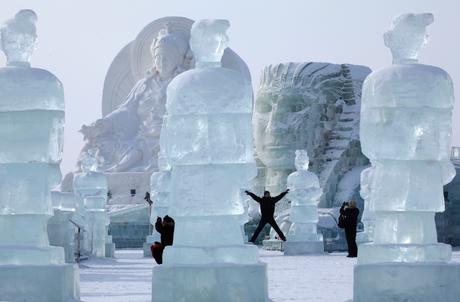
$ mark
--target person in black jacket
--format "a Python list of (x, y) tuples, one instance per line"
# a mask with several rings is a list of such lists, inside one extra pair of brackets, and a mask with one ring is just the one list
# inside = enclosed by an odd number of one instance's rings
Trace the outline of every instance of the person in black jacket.
[(155, 224), (155, 228), (157, 232), (161, 234), (161, 242), (155, 242), (151, 247), (152, 255), (155, 260), (158, 264), (162, 264), (162, 256), (165, 246), (172, 246), (173, 244), (174, 227), (175, 223), (173, 219), (170, 216), (166, 215), (162, 220), (161, 217), (157, 217), (157, 220)]
[(358, 222), (359, 210), (356, 206), (356, 204), (353, 200), (347, 203), (345, 201), (340, 208), (340, 214), (344, 216), (344, 226), (347, 243), (348, 249), (348, 257), (353, 257), (351, 258), (357, 257), (358, 252), (358, 248), (356, 242), (357, 224)]
[(288, 189), (275, 197), (271, 197), (270, 192), (268, 191), (264, 191), (264, 195), (262, 198), (249, 191), (244, 192), (253, 199), (260, 204), (261, 214), (261, 219), (250, 241), (250, 242), (254, 243), (261, 231), (264, 226), (269, 223), (272, 228), (276, 231), (278, 235), (281, 240), (286, 241), (286, 237), (285, 236), (277, 224), (274, 218), (275, 206), (276, 202), (282, 199), (289, 191)]

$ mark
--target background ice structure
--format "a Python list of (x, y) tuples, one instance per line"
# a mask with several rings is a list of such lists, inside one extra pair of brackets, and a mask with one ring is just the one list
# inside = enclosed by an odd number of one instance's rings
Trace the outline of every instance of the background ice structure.
[(102, 257), (106, 256), (106, 239), (108, 244), (108, 256), (112, 256), (113, 247), (110, 236), (107, 235), (108, 217), (107, 212), (105, 208), (107, 199), (108, 188), (106, 176), (101, 172), (96, 172), (97, 166), (96, 150), (90, 150), (85, 155), (81, 162), (82, 172), (75, 174), (73, 182), (74, 192), (77, 197), (77, 205), (75, 219), (84, 227), (82, 248), (88, 253), (94, 256)]
[(267, 287), (266, 266), (259, 261), (257, 246), (244, 244), (241, 222), (244, 207), (239, 198), (240, 191), (256, 174), (251, 132), (252, 90), (250, 83), (238, 72), (221, 67), (220, 60), (229, 40), (226, 34), (229, 23), (225, 20), (202, 20), (194, 23), (191, 32), (190, 46), (195, 56), (196, 68), (178, 75), (168, 87), (167, 94), (166, 114), (160, 140), (161, 150), (171, 167), (171, 187), (169, 213), (175, 220), (174, 245), (166, 248), (163, 258), (164, 264), (153, 269), (152, 301), (267, 301)]
[(317, 230), (318, 216), (317, 205), (322, 194), (318, 178), (314, 173), (308, 171), (309, 159), (306, 150), (297, 150), (295, 160), (296, 172), (291, 173), (288, 177), (287, 182), (287, 186), (290, 191), (291, 210), (289, 219), (292, 223), (287, 236), (287, 240), (284, 244), (285, 255), (320, 253), (324, 252), (323, 237)]
[[(258, 161), (258, 175), (254, 183), (254, 191), (260, 195), (266, 189), (275, 194), (285, 190), (287, 176), (294, 171), (294, 150), (302, 149), (308, 152), (310, 159), (310, 171), (317, 174), (324, 193), (321, 197), (319, 207), (324, 208), (339, 207), (343, 201), (354, 199), (362, 206), (358, 191), (359, 185), (359, 173), (368, 163), (368, 159), (362, 154), (359, 139), (359, 126), (362, 82), (371, 71), (368, 67), (348, 64), (337, 64), (315, 62), (283, 63), (266, 66), (263, 72), (256, 100), (253, 118), (254, 136)], [(319, 225), (321, 230), (325, 235), (326, 248), (336, 250), (346, 246), (335, 223), (337, 210), (320, 210)], [(287, 233), (291, 223), (289, 219), (289, 195), (277, 204), (276, 219), (282, 230)], [(272, 240), (264, 242), (264, 247), (271, 248), (270, 243), (280, 247), (279, 242)], [(250, 214), (258, 206), (250, 202)], [(275, 238), (272, 230), (271, 238)]]
[(59, 164), (62, 157), (64, 121), (64, 97), (62, 84), (54, 75), (43, 69), (31, 68), (29, 62), (37, 40), (36, 27), (37, 15), (31, 10), (21, 10), (1, 28), (1, 48), (7, 58), (7, 66), (0, 69), (0, 165), (0, 253), (0, 301), (50, 302), (79, 301), (78, 267), (65, 263), (64, 248), (50, 246), (47, 233), (47, 222), (52, 214), (51, 195), (50, 190), (59, 182), (61, 177)]
[(452, 123), (452, 111), (454, 103), (453, 85), (449, 75), (439, 67), (417, 64), (418, 51), (426, 42), (425, 27), (433, 22), (433, 14), (404, 14), (394, 19), (391, 28), (384, 36), (385, 43), (393, 53), (393, 66), (372, 73), (363, 84), (363, 97), (361, 111), (361, 141), (364, 154), (372, 161), (371, 179), (364, 177), (365, 185), (370, 185), (369, 196), (375, 215), (375, 224), (372, 242), (359, 245), (358, 264), (355, 268), (354, 302), (401, 301), (458, 301), (460, 289), (457, 285), (460, 280), (460, 266), (449, 262), (451, 258), (451, 246), (437, 242), (434, 213), (444, 211), (443, 185), (449, 183), (456, 173), (450, 160)]

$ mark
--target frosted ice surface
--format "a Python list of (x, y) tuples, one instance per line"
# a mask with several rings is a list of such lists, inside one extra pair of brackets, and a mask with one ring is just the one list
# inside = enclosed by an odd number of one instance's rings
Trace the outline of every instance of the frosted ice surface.
[[(168, 198), (169, 214), (176, 220), (174, 246), (166, 249), (164, 258), (166, 263), (202, 263), (204, 257), (214, 263), (254, 263), (257, 259), (257, 248), (250, 246), (245, 246), (241, 229), (241, 218), (246, 212), (244, 201), (240, 196), (240, 189), (246, 186), (256, 174), (256, 168), (253, 156), (251, 117), (252, 117), (252, 89), (250, 83), (237, 72), (221, 67), (220, 62), (224, 50), (227, 46), (228, 38), (225, 32), (229, 25), (227, 20), (204, 20), (193, 23), (190, 45), (195, 54), (196, 68), (174, 77), (167, 90), (166, 113), (160, 139), (160, 154), (171, 167), (170, 186), (166, 185), (167, 189), (158, 188), (159, 197), (170, 189)], [(152, 182), (162, 183), (163, 179), (161, 174), (154, 174)]]
[(452, 127), (452, 112), (454, 101), (453, 85), (449, 75), (439, 67), (417, 64), (418, 52), (426, 42), (426, 26), (433, 22), (433, 14), (405, 14), (395, 18), (389, 31), (384, 34), (385, 43), (392, 52), (394, 65), (372, 73), (364, 82), (361, 110), (360, 133), (363, 153), (372, 161), (372, 168), (364, 171), (362, 175), (362, 194), (375, 214), (374, 243), (360, 245), (359, 263), (383, 262), (448, 261), (450, 256), (450, 246), (437, 243), (436, 229), (434, 217), (435, 213), (444, 211), (443, 185), (451, 181), (456, 172), (450, 160)]
[(61, 176), (59, 165), (62, 155), (64, 119), (64, 101), (62, 85), (56, 77), (47, 71), (30, 67), (30, 59), (36, 44), (37, 37), (35, 24), (37, 17), (32, 10), (20, 10), (13, 19), (8, 21), (0, 29), (1, 40), (0, 47), (7, 57), (7, 67), (0, 68), (0, 139), (2, 143), (0, 149), (0, 238), (0, 265), (7, 264), (26, 265), (33, 264), (40, 265), (64, 263), (64, 249), (49, 246), (47, 231), (47, 223), (52, 211), (51, 190), (59, 183)]

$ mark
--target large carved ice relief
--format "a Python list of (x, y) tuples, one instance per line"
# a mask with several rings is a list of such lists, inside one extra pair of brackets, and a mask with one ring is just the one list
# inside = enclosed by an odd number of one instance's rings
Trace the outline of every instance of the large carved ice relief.
[[(287, 176), (294, 171), (295, 150), (305, 149), (310, 156), (310, 170), (319, 176), (321, 186), (324, 191), (319, 207), (332, 207), (336, 205), (335, 197), (343, 177), (355, 167), (367, 164), (368, 160), (361, 152), (359, 141), (359, 112), (362, 83), (371, 70), (364, 66), (310, 62), (308, 63), (285, 63), (267, 66), (262, 73), (260, 86), (256, 98), (253, 118), (255, 143), (257, 156), (262, 164), (258, 170), (258, 177), (253, 185), (260, 190), (268, 190), (275, 194), (285, 190)], [(289, 216), (289, 200), (287, 198), (276, 207), (276, 218), (284, 232), (290, 228)], [(351, 195), (356, 187), (346, 194), (340, 191), (340, 196)], [(359, 186), (359, 173), (357, 182)]]
[[(285, 189), (287, 176), (294, 171), (295, 149), (305, 149), (311, 156), (311, 170), (318, 174), (326, 167), (325, 162), (340, 160), (339, 155), (348, 149), (351, 141), (358, 138), (359, 114), (354, 114), (359, 105), (360, 91), (363, 80), (370, 71), (368, 67), (360, 66), (309, 62), (311, 63), (292, 63), (272, 65), (266, 67), (263, 72), (260, 87), (256, 98), (253, 122), (257, 156), (266, 168), (265, 188), (276, 193)], [(340, 150), (339, 154), (333, 154), (332, 150)], [(356, 158), (363, 155), (356, 153)], [(343, 117), (348, 114), (348, 118)]]
[[(134, 41), (130, 43), (117, 55), (108, 71), (104, 85), (103, 106), (103, 112), (105, 116), (88, 126), (84, 125), (81, 130), (85, 140), (85, 145), (81, 151), (80, 158), (90, 149), (96, 148), (100, 164), (97, 170), (108, 172), (150, 172), (158, 169), (157, 159), (159, 148), (159, 137), (165, 111), (166, 89), (171, 80), (180, 73), (194, 67), (194, 59), (189, 47), (190, 29), (193, 21), (182, 17), (167, 17), (154, 21), (145, 27)], [(242, 72), (250, 80), (250, 76), (245, 64), (234, 52), (229, 49), (225, 53), (222, 61), (223, 65)], [(127, 87), (138, 80), (123, 102), (121, 97), (126, 91)], [(139, 79), (143, 69), (147, 70), (143, 77)], [(77, 170), (81, 169), (79, 160), (77, 164)]]

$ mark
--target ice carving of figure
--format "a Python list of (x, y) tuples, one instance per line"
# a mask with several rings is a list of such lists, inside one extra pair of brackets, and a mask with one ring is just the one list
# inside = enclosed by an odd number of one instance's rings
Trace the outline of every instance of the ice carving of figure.
[(322, 193), (320, 186), (318, 177), (313, 173), (308, 171), (309, 163), (309, 158), (306, 150), (296, 150), (296, 156), (295, 160), (296, 172), (291, 173), (287, 179), (287, 186), (290, 191), (291, 207), (290, 220), (292, 224), (287, 236), (288, 241), (285, 245), (285, 254), (320, 253), (324, 251), (322, 235), (317, 232), (318, 215), (317, 210), (317, 206)]
[[(362, 164), (364, 157), (358, 149), (351, 153), (353, 142), (358, 140), (360, 89), (366, 75), (370, 73), (370, 69), (364, 66), (310, 62), (304, 63), (284, 63), (267, 66), (263, 71), (255, 104), (253, 120), (254, 128), (254, 136), (257, 156), (266, 168), (265, 175), (265, 189), (275, 194), (279, 193), (285, 190), (287, 176), (294, 171), (295, 150), (305, 149), (309, 153), (311, 162), (309, 169), (318, 175), (329, 168), (325, 164), (337, 164), (343, 172), (333, 173), (329, 176), (325, 175), (324, 184), (337, 183), (340, 179), (341, 175), (355, 166)], [(333, 202), (335, 191), (331, 188), (325, 187), (325, 199), (329, 202)], [(286, 204), (281, 203), (277, 208), (277, 213), (287, 208)], [(342, 150), (350, 150), (349, 160), (341, 155), (347, 153)], [(340, 114), (347, 110), (347, 117)], [(332, 204), (325, 204), (322, 206), (332, 206)]]
[(59, 164), (62, 158), (65, 103), (62, 84), (55, 76), (46, 70), (30, 67), (30, 60), (37, 43), (36, 25), (37, 16), (33, 10), (20, 10), (13, 19), (6, 22), (0, 29), (1, 41), (0, 46), (7, 58), (7, 67), (0, 68), (0, 157), (0, 253), (0, 301), (19, 301), (56, 302), (64, 300), (73, 301), (79, 300), (79, 292), (76, 267), (65, 264), (64, 248), (60, 247), (50, 246), (47, 231), (47, 223), (53, 213), (51, 197), (51, 189), (57, 185), (61, 176)]
[[(167, 95), (166, 113), (160, 139), (161, 149), (171, 167), (171, 178), (168, 213), (175, 221), (174, 245), (166, 248), (163, 257), (163, 265), (153, 270), (153, 301), (169, 301), (184, 297), (191, 301), (234, 301), (237, 291), (239, 301), (267, 301), (266, 273), (264, 265), (259, 263), (257, 246), (244, 244), (241, 228), (241, 216), (245, 210), (240, 198), (240, 190), (255, 177), (256, 167), (253, 155), (251, 118), (252, 114), (252, 90), (250, 82), (236, 71), (221, 67), (220, 61), (228, 42), (226, 31), (230, 23), (225, 20), (199, 20), (192, 25), (190, 45), (196, 60), (196, 68), (178, 75), (168, 86)], [(206, 290), (196, 290), (203, 285), (194, 282), (198, 275), (206, 279)], [(164, 279), (165, 274), (181, 275), (181, 278)]]
[(454, 94), (452, 80), (445, 71), (437, 67), (417, 63), (417, 53), (426, 42), (426, 27), (433, 22), (433, 14), (404, 14), (394, 19), (389, 31), (384, 34), (384, 41), (393, 54), (393, 65), (371, 74), (364, 82), (361, 111), (361, 140), (363, 153), (368, 156), (372, 164), (369, 196), (375, 215), (374, 242), (359, 245), (358, 265), (355, 269), (355, 291), (353, 301), (457, 301), (459, 293), (458, 284), (460, 266), (448, 263), (451, 258), (451, 246), (437, 242), (435, 213), (444, 211), (443, 186), (451, 181), (456, 173), (450, 159)]
[(133, 88), (122, 105), (110, 114), (88, 126), (82, 126), (81, 131), (84, 136), (86, 143), (81, 153), (80, 158), (90, 149), (98, 148), (98, 156), (104, 159), (98, 166), (98, 171), (115, 172), (138, 171), (150, 171), (157, 168), (156, 156), (159, 150), (159, 138), (163, 119), (166, 96), (166, 88), (171, 80), (177, 75), (190, 67), (190, 56), (188, 38), (181, 32), (167, 26), (154, 40), (151, 45), (152, 61), (152, 68), (144, 79), (140, 80)]
[(84, 251), (98, 257), (105, 257), (105, 253), (106, 239), (110, 240), (107, 234), (107, 213), (105, 208), (107, 200), (108, 186), (107, 178), (103, 172), (97, 172), (97, 166), (99, 159), (97, 155), (98, 151), (94, 148), (87, 151), (81, 160), (81, 164), (82, 172), (74, 174), (73, 185), (73, 190), (77, 198), (76, 212), (74, 217), (77, 222), (83, 226), (86, 230), (83, 234), (84, 237), (82, 247)]

